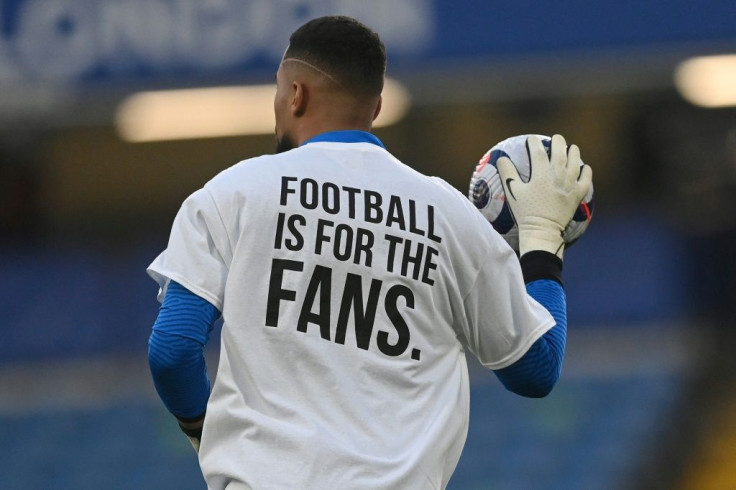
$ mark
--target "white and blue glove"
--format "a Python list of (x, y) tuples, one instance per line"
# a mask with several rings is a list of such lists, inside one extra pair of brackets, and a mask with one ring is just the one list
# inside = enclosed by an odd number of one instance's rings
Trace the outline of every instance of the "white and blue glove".
[(203, 417), (198, 420), (192, 421), (185, 421), (177, 418), (180, 429), (184, 432), (196, 453), (199, 453), (203, 427), (204, 417)]
[(562, 260), (565, 244), (563, 233), (580, 203), (586, 195), (592, 184), (592, 169), (587, 165), (583, 165), (578, 147), (572, 144), (568, 149), (564, 138), (558, 134), (552, 137), (549, 157), (539, 136), (531, 135), (526, 142), (530, 163), (530, 176), (527, 182), (522, 180), (514, 164), (506, 157), (498, 158), (497, 167), (507, 201), (519, 231), (519, 250), (520, 256), (532, 251), (541, 251), (550, 252)]

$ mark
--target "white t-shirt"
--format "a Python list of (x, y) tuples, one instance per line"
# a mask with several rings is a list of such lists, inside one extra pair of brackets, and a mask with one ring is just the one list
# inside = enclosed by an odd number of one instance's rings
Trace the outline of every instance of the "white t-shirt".
[(215, 489), (444, 489), (456, 466), (468, 432), (469, 390), (464, 348), (469, 348), (487, 368), (498, 369), (514, 363), (554, 322), (549, 313), (526, 293), (519, 262), (511, 249), (464, 196), (441, 179), (424, 176), (398, 161), (382, 147), (368, 142), (321, 142), (310, 143), (288, 152), (246, 160), (222, 172), (184, 202), (174, 222), (168, 247), (151, 265), (148, 273), (159, 282), (161, 299), (171, 279), (215, 305), (223, 314), (220, 363), (208, 405), (199, 459), (208, 487)]

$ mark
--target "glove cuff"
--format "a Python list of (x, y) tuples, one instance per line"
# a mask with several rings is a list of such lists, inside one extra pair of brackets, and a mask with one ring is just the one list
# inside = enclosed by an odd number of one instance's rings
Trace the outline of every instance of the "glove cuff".
[(179, 425), (180, 428), (184, 434), (191, 438), (201, 439), (203, 430), (201, 426), (195, 429), (193, 429), (185, 428), (180, 422)]
[(535, 250), (526, 253), (520, 257), (520, 262), (525, 283), (543, 279), (554, 280), (563, 286), (562, 277), (562, 260), (554, 254), (546, 251)]
[(173, 414), (175, 417), (180, 423), (189, 424), (195, 423), (201, 421), (205, 418), (206, 414), (206, 411), (195, 417), (181, 417), (174, 414)]
[(176, 417), (178, 424), (180, 428), (188, 437), (193, 438), (201, 439), (202, 433), (202, 424), (198, 424), (195, 428), (191, 428), (191, 424), (202, 421), (206, 414), (206, 412), (196, 417), (188, 418), (180, 417)]
[(182, 431), (187, 437), (189, 441), (196, 453), (199, 453), (203, 429), (203, 425), (198, 423), (196, 427), (187, 426), (184, 424), (190, 424), (198, 421), (204, 419), (204, 413), (202, 416), (190, 419), (177, 418), (178, 425)]

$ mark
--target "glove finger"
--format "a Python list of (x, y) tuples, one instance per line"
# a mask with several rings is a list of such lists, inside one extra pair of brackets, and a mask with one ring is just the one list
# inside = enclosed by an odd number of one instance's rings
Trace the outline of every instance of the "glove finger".
[(545, 172), (550, 161), (545, 148), (539, 136), (535, 135), (529, 135), (526, 141), (526, 146), (530, 164), (530, 173), (529, 180), (531, 180), (535, 173)]
[(496, 163), (497, 169), (500, 176), (504, 181), (508, 178), (520, 179), (520, 176), (516, 167), (510, 159), (510, 158), (504, 156), (499, 158)]
[(582, 166), (583, 164), (580, 155), (580, 151), (577, 145), (572, 144), (568, 147), (567, 154), (567, 162), (565, 178), (565, 188), (571, 188), (579, 177), (582, 170)]
[(592, 169), (589, 165), (585, 164), (581, 169), (579, 178), (577, 180), (577, 195), (579, 196), (578, 200), (582, 201), (588, 193), (592, 185)]
[(567, 145), (564, 137), (558, 134), (552, 136), (551, 140), (550, 155), (549, 160), (558, 179), (565, 179), (566, 172), (565, 168), (568, 160), (567, 153)]
[(509, 189), (509, 182), (516, 181), (520, 184), (523, 183), (515, 166), (509, 158), (505, 157), (500, 157), (497, 162), (497, 168), (505, 194), (516, 199), (516, 197)]

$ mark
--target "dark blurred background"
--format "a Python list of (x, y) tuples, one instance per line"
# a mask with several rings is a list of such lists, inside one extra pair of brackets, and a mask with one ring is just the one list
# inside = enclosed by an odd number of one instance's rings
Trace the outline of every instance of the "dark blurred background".
[[(736, 489), (736, 364), (733, 359), (736, 258), (736, 69), (727, 64), (736, 50), (736, 8), (731, 0), (513, 2), (430, 0), (153, 0), (3, 0), (0, 4), (0, 366), (0, 487), (11, 489), (204, 489), (194, 453), (154, 394), (146, 362), (147, 337), (157, 313), (156, 288), (144, 269), (166, 245), (170, 225), (181, 201), (218, 172), (243, 159), (273, 151), (272, 122), (249, 101), (242, 109), (242, 118), (265, 122), (267, 129), (231, 131), (229, 135), (140, 137), (127, 124), (149, 123), (159, 115), (131, 112), (135, 94), (145, 91), (270, 84), (290, 33), (309, 18), (334, 13), (354, 15), (381, 33), (389, 53), (388, 76), (403, 88), (385, 105), (402, 109), (375, 131), (397, 157), (422, 172), (444, 178), (465, 194), (476, 161), (496, 142), (519, 133), (561, 134), (581, 147), (583, 159), (594, 168), (596, 210), (587, 234), (566, 253), (565, 276), (569, 305), (569, 346), (561, 382), (545, 400), (526, 400), (505, 392), (492, 374), (472, 365), (471, 426), (465, 450), (449, 489)], [(224, 111), (187, 108), (183, 98), (162, 111), (193, 129)], [(218, 341), (208, 353), (214, 376)]]

